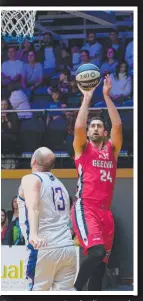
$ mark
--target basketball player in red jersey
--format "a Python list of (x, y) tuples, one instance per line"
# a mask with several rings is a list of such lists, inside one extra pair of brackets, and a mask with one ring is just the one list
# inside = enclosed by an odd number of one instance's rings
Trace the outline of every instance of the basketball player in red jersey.
[(114, 234), (114, 222), (111, 210), (110, 210), (116, 174), (116, 169), (118, 157), (122, 144), (122, 123), (118, 112), (114, 104), (110, 98), (109, 93), (112, 86), (111, 80), (109, 75), (107, 75), (104, 80), (103, 91), (104, 99), (106, 103), (109, 115), (112, 125), (110, 137), (107, 141), (107, 131), (105, 123), (99, 116), (91, 119), (87, 127), (88, 111), (93, 93), (95, 88), (89, 91), (85, 91), (80, 89), (84, 96), (75, 124), (74, 140), (73, 145), (75, 153), (75, 163), (78, 174), (78, 180), (76, 198), (72, 210), (72, 221), (74, 231), (84, 251), (84, 254), (88, 255), (81, 265), (75, 284), (75, 289), (81, 291), (88, 279), (88, 290), (93, 291), (97, 291), (102, 290), (102, 281), (105, 270), (105, 266), (108, 261), (112, 246)]

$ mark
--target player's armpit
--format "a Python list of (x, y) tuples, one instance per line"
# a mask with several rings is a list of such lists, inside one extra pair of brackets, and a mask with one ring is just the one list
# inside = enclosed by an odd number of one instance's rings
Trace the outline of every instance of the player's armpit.
[(123, 140), (122, 131), (122, 123), (117, 125), (112, 126), (111, 133), (111, 141), (114, 153), (114, 155), (117, 161), (117, 159), (121, 149)]
[(86, 129), (82, 127), (75, 126), (74, 135), (73, 147), (75, 152), (75, 157), (77, 157), (81, 155), (87, 143), (87, 138)]

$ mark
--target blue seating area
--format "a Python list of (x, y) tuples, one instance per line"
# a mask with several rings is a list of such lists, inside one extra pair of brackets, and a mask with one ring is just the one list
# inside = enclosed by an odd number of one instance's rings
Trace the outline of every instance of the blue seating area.
[(77, 95), (78, 96), (73, 96), (68, 98), (68, 106), (69, 108), (73, 108), (80, 107), (81, 100), (80, 99), (80, 94), (79, 96)]
[(36, 89), (34, 93), (36, 95), (41, 95), (39, 96), (43, 95), (46, 95), (47, 97), (47, 87), (40, 87)]
[(133, 100), (127, 100), (123, 102), (122, 107), (128, 107), (126, 106), (133, 107)]
[(52, 97), (48, 95), (44, 96), (44, 94), (42, 95), (43, 94), (39, 95), (35, 94), (32, 99), (31, 105), (31, 109), (46, 109), (48, 105), (49, 101), (50, 103), (51, 98)]

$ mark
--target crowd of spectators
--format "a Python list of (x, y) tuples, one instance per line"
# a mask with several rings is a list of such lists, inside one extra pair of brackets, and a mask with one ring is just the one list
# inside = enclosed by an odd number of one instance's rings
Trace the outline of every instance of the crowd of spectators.
[[(11, 45), (6, 45), (2, 39), (1, 48), (1, 54), (2, 62), (1, 71), (2, 93), (1, 109), (27, 110), (27, 112), (13, 113), (2, 113), (2, 152), (7, 152), (10, 148), (13, 153), (13, 148), (17, 145), (16, 141), (18, 140), (20, 128), (24, 121), (27, 122), (38, 116), (39, 119), (43, 115), (37, 115), (29, 110), (34, 109), (51, 109), (46, 118), (46, 129), (48, 133), (53, 130), (63, 130), (63, 139), (65, 146), (73, 134), (73, 130), (76, 112), (52, 111), (52, 109), (79, 108), (82, 101), (82, 96), (76, 84), (75, 77), (75, 70), (82, 64), (93, 63), (99, 67), (102, 77), (101, 83), (93, 95), (93, 100), (91, 106), (96, 107), (99, 101), (103, 103), (102, 86), (104, 77), (107, 73), (111, 73), (112, 83), (111, 98), (117, 106), (122, 106), (122, 104), (132, 99), (133, 73), (133, 41), (126, 43), (119, 39), (117, 30), (112, 29), (106, 43), (99, 42), (96, 38), (95, 32), (91, 31), (88, 33), (86, 43), (80, 47), (75, 44), (71, 49), (57, 44), (50, 32), (44, 33), (41, 47), (36, 52), (34, 45), (26, 39), (23, 44), (21, 50)], [(51, 141), (54, 137), (49, 137), (49, 147)]]
[(22, 235), (19, 224), (19, 214), (17, 202), (17, 196), (16, 196), (12, 199), (11, 206), (11, 210), (7, 211), (7, 212), (3, 209), (1, 209), (1, 244), (4, 245), (10, 245), (8, 246), (17, 245), (24, 245), (25, 243), (25, 241)]

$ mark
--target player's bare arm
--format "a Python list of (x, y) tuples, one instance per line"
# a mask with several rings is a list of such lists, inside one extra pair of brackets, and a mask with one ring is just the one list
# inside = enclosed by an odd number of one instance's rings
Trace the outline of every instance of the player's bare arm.
[(116, 108), (109, 95), (112, 85), (111, 79), (109, 75), (107, 75), (104, 80), (103, 93), (104, 97), (107, 107), (110, 119), (111, 119), (112, 126), (111, 131), (111, 140), (113, 148), (114, 154), (117, 161), (118, 157), (118, 156), (121, 149), (123, 137), (122, 139), (122, 122), (119, 114)]
[(45, 245), (46, 242), (41, 239), (38, 237), (39, 221), (39, 212), (40, 198), (40, 194), (41, 182), (39, 178), (31, 174), (32, 175), (27, 175), (22, 178), (21, 185), (23, 192), (27, 209), (28, 211), (28, 218), (30, 230), (29, 241), (29, 243), (31, 243), (35, 249)]
[(80, 108), (79, 110), (75, 124), (74, 133), (74, 138), (73, 145), (75, 153), (75, 158), (79, 158), (83, 152), (84, 149), (87, 143), (87, 137), (86, 128), (88, 116), (88, 109), (90, 105), (94, 90), (96, 89), (94, 88), (89, 91), (85, 91), (79, 87), (79, 84), (78, 87), (82, 93), (84, 97)]

